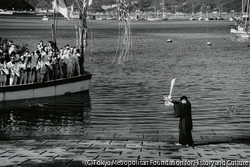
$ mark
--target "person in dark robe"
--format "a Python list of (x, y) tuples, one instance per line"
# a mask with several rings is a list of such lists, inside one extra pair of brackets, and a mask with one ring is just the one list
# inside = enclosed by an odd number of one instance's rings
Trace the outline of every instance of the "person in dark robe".
[(192, 137), (191, 130), (193, 130), (192, 118), (191, 111), (191, 104), (188, 100), (186, 96), (182, 96), (180, 99), (180, 101), (170, 101), (173, 103), (174, 107), (174, 115), (177, 119), (178, 116), (180, 118), (179, 125), (179, 143), (175, 144), (177, 145), (181, 145), (194, 146), (193, 138)]

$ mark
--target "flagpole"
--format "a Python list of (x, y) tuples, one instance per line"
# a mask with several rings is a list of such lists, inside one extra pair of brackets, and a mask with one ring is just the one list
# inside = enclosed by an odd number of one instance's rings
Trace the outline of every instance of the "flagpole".
[(53, 19), (53, 27), (52, 25), (53, 31), (53, 40), (54, 44), (56, 40), (55, 25), (56, 23), (55, 18), (56, 20), (55, 15), (55, 10), (54, 8)]
[(55, 2), (51, 2), (54, 4), (52, 5), (54, 9), (53, 10), (53, 22), (52, 29), (53, 33), (52, 38), (53, 43), (56, 44), (56, 25), (57, 27), (56, 23), (57, 25), (56, 18), (57, 20), (56, 15), (56, 9), (55, 9), (57, 4), (56, 1), (56, 0), (53, 1)]
[(54, 7), (53, 12), (53, 27), (52, 25), (53, 31), (53, 35), (52, 39), (53, 38), (52, 40), (55, 48), (54, 48), (56, 53), (57, 49), (57, 39), (56, 41), (57, 35), (57, 31), (58, 17), (58, 2), (59, 4), (58, 0), (54, 0), (53, 5), (53, 9)]
[(55, 26), (55, 45), (56, 43), (57, 32), (58, 18), (58, 13), (56, 13)]
[(165, 16), (164, 11), (164, 0), (162, 0), (162, 7), (163, 13), (162, 18), (166, 17)]

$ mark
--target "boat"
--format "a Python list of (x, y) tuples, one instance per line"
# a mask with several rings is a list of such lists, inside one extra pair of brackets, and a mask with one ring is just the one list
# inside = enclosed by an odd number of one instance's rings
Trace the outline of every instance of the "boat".
[(113, 20), (113, 17), (107, 17), (107, 20)]
[(71, 19), (79, 19), (79, 13), (74, 11), (74, 5), (71, 5), (71, 10), (69, 15)]
[(96, 17), (96, 20), (103, 20), (103, 18), (101, 17)]
[(44, 21), (48, 21), (49, 19), (45, 14), (42, 19)]
[(249, 33), (250, 35), (249, 18), (249, 0), (246, 1), (242, 0), (242, 16), (238, 17), (232, 17), (233, 21), (234, 19), (235, 25), (233, 26), (231, 26), (230, 33), (236, 34), (238, 36), (246, 38), (249, 38), (250, 37)]
[(150, 17), (149, 17), (145, 20), (150, 21), (156, 21), (156, 18)]
[(149, 17), (145, 20), (150, 21), (159, 21), (163, 19), (159, 17), (158, 17)]
[(223, 8), (221, 4), (219, 10), (219, 16), (215, 19), (218, 20), (224, 20), (224, 19), (221, 14), (223, 11), (222, 12)]
[(168, 18), (165, 13), (165, 7), (164, 9), (165, 5), (165, 4), (164, 0), (162, 2), (162, 20), (164, 21), (168, 20)]
[(198, 18), (199, 22), (200, 21), (204, 19), (201, 17)]
[[(246, 31), (249, 27), (247, 23), (249, 19), (249, 16), (247, 15), (243, 15), (240, 17), (234, 17), (233, 20), (234, 18), (235, 25), (233, 26), (231, 26), (230, 32), (236, 34), (243, 34), (247, 32), (248, 31)], [(249, 31), (248, 32), (249, 34)]]
[(194, 13), (194, 4), (192, 4), (192, 15), (190, 19), (190, 21), (191, 21), (195, 20)]
[(239, 34), (236, 36), (239, 36), (243, 38), (250, 38), (250, 32), (246, 32), (244, 33)]
[(231, 26), (230, 32), (236, 34), (237, 35), (238, 34), (242, 34), (246, 33), (246, 28), (241, 25), (233, 25), (235, 26)]
[[(77, 32), (79, 39), (79, 47), (81, 55), (79, 62), (82, 66), (80, 66), (80, 73), (78, 76), (74, 76), (66, 78), (58, 79), (36, 83), (32, 83), (15, 85), (8, 85), (0, 87), (0, 101), (22, 100), (27, 99), (39, 98), (55, 96), (66, 95), (79, 92), (89, 91), (90, 83), (92, 75), (90, 72), (85, 71), (83, 65), (84, 59), (84, 54), (86, 45), (86, 34), (87, 28), (86, 19), (87, 13), (88, 3), (87, 1), (86, 5), (80, 9), (86, 12), (81, 14), (78, 27)], [(56, 30), (56, 25), (52, 24), (53, 29), (52, 30), (52, 36), (55, 42), (56, 40), (55, 34)], [(54, 23), (57, 23), (56, 19), (54, 18)], [(54, 3), (55, 3), (59, 0), (55, 0)], [(63, 0), (60, 1), (63, 2)]]
[[(154, 13), (152, 13), (148, 15), (147, 14), (146, 20), (149, 21), (160, 21), (164, 19), (165, 21), (167, 19), (165, 15), (164, 17), (165, 13), (164, 12), (164, 8), (161, 10), (163, 10), (161, 17), (157, 12), (156, 8), (155, 6), (155, 10)], [(164, 0), (163, 3), (161, 4), (164, 4)], [(162, 6), (164, 7), (164, 5)]]
[(5, 86), (0, 87), (0, 101), (20, 100), (25, 99), (30, 99), (46, 97), (65, 95), (68, 95), (74, 93), (81, 92), (85, 92), (89, 91), (90, 82), (92, 74), (88, 72), (86, 72), (80, 76), (70, 77), (72, 78), (59, 79), (51, 81), (47, 81), (42, 83), (26, 84), (21, 85)]
[(0, 15), (13, 15), (13, 11), (7, 11), (0, 9)]
[(201, 15), (198, 19), (199, 21), (204, 20), (202, 10), (202, 4), (201, 6), (201, 10), (200, 15)]

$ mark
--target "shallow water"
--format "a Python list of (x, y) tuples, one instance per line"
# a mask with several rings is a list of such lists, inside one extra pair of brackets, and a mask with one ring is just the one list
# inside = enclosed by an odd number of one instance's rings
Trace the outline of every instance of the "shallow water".
[[(173, 91), (173, 99), (178, 99), (183, 95), (187, 95), (192, 105), (192, 110), (194, 126), (194, 131), (201, 133), (206, 130), (216, 130), (222, 133), (232, 132), (239, 133), (248, 133), (249, 119), (249, 104), (248, 100), (250, 96), (249, 85), (250, 78), (249, 73), (250, 69), (249, 62), (249, 40), (244, 40), (234, 37), (230, 32), (229, 25), (234, 23), (227, 21), (181, 21), (147, 22), (141, 21), (131, 22), (132, 34), (132, 56), (122, 66), (112, 62), (116, 54), (118, 39), (118, 21), (91, 21), (90, 32), (87, 52), (85, 58), (85, 69), (93, 73), (89, 94), (78, 94), (60, 98), (44, 99), (38, 99), (18, 102), (14, 104), (5, 104), (5, 109), (1, 111), (1, 130), (8, 132), (6, 137), (34, 137), (46, 134), (58, 137), (63, 136), (72, 136), (72, 132), (78, 132), (76, 138), (80, 138), (84, 134), (94, 129), (99, 133), (104, 128), (112, 128), (118, 134), (129, 132), (138, 134), (153, 133), (160, 131), (177, 131), (178, 125), (178, 119), (173, 118), (173, 108), (164, 106), (163, 96), (168, 94), (171, 80), (173, 78), (177, 78)], [(11, 38), (16, 44), (27, 43), (30, 50), (34, 49), (40, 40), (46, 41), (51, 40), (50, 26), (53, 21), (44, 22), (39, 18), (12, 18), (0, 17), (0, 34), (1, 38)], [(75, 25), (76, 21), (60, 19), (58, 23), (57, 37), (59, 48), (67, 44), (75, 43)], [(234, 107), (237, 111), (227, 114), (226, 107)], [(170, 44), (167, 39), (173, 39)], [(210, 41), (213, 45), (206, 45)], [(14, 132), (22, 132), (17, 134)], [(12, 128), (19, 127), (19, 129)]]

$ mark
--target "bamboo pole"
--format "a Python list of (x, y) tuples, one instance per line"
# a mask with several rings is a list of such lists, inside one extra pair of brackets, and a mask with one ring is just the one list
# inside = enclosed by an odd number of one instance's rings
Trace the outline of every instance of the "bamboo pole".
[(55, 10), (54, 8), (53, 17), (53, 23), (51, 29), (52, 27), (52, 40), (55, 44), (56, 37), (55, 28), (56, 21), (54, 20), (56, 19), (55, 14)]
[(78, 27), (79, 26), (75, 25), (76, 35), (76, 45), (78, 48), (79, 44), (79, 34)]
[(82, 75), (84, 72), (84, 53), (86, 49), (87, 41), (87, 14), (88, 4), (88, 0), (83, 0), (79, 2), (80, 1), (76, 0), (78, 6), (80, 10), (79, 17), (79, 44), (80, 54), (81, 56), (79, 60), (80, 67), (80, 71)]

